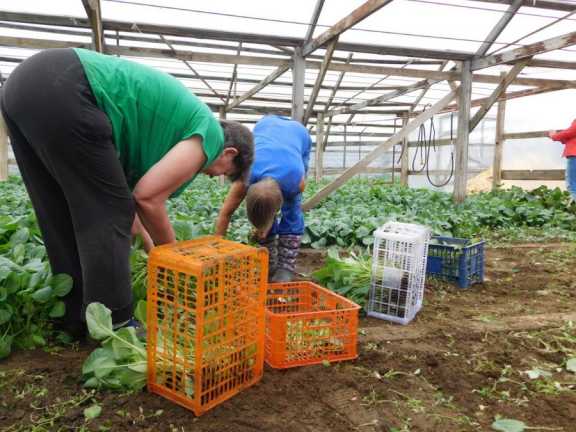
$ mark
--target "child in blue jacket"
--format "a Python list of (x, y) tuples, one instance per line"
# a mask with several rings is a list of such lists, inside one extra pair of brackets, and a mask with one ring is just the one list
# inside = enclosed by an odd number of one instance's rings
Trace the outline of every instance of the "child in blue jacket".
[(296, 260), (305, 226), (301, 205), (306, 175), (308, 168), (311, 139), (307, 129), (298, 122), (282, 116), (269, 115), (262, 118), (255, 126), (253, 131), (255, 147), (254, 162), (252, 166), (250, 177), (247, 181), (239, 180), (233, 183), (218, 217), (216, 228), (216, 235), (225, 235), (232, 215), (246, 197), (247, 217), (255, 228), (255, 238), (269, 250), (270, 261), (269, 268), (270, 280), (274, 282), (285, 282), (293, 279)]

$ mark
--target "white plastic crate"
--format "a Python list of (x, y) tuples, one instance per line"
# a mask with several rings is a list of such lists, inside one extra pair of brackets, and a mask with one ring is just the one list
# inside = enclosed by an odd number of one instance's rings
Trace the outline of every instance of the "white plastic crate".
[(405, 325), (413, 319), (422, 306), (428, 249), (431, 232), (429, 228), (421, 225), (393, 222), (389, 222), (374, 232), (375, 241), (373, 251), (371, 287), (367, 309), (367, 315)]

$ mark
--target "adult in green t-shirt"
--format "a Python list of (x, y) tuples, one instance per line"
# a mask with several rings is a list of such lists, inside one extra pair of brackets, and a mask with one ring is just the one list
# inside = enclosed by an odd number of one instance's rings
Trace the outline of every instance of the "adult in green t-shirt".
[(246, 177), (253, 159), (253, 143), (250, 131), (238, 123), (217, 120), (206, 105), (170, 75), (134, 62), (81, 49), (54, 49), (41, 52), (29, 58), (16, 68), (4, 85), (1, 100), (2, 111), (19, 168), (37, 216), (53, 273), (65, 273), (72, 276), (75, 285), (66, 299), (66, 314), (60, 323), (61, 327), (79, 336), (85, 333), (84, 314), (85, 306), (92, 302), (101, 302), (111, 309), (114, 325), (128, 322), (132, 316), (132, 300), (129, 259), (131, 235), (138, 231), (153, 245), (175, 242), (175, 235), (167, 214), (165, 202), (169, 197), (177, 195), (201, 172), (211, 176), (225, 175), (234, 180)]

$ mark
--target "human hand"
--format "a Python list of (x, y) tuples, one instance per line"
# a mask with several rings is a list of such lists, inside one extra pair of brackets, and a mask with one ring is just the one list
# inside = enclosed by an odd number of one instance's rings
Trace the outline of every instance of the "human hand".
[(299, 188), (300, 192), (303, 193), (305, 189), (306, 185), (305, 178), (303, 177), (300, 183)]

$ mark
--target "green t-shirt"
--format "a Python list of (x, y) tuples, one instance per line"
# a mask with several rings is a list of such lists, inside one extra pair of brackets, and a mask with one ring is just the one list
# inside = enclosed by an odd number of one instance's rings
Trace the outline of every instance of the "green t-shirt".
[[(171, 148), (181, 141), (197, 134), (202, 137), (206, 161), (204, 168), (210, 165), (222, 152), (224, 140), (222, 128), (206, 104), (202, 102), (174, 77), (141, 64), (83, 49), (75, 48), (90, 84), (98, 105), (108, 116), (112, 125), (114, 142), (130, 188), (134, 188), (136, 184), (151, 167), (166, 155)], [(173, 195), (178, 195), (191, 182), (187, 182)]]

